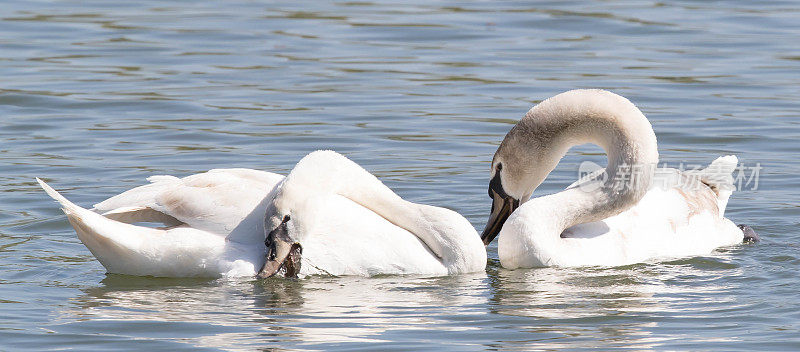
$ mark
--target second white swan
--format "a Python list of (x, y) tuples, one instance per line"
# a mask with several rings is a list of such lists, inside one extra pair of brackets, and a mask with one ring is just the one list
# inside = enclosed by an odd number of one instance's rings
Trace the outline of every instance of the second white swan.
[[(757, 235), (747, 226), (738, 226), (722, 216), (734, 186), (731, 174), (738, 164), (736, 156), (720, 157), (703, 171), (683, 172), (673, 169), (661, 170), (659, 182), (652, 182), (658, 160), (656, 137), (648, 120), (629, 100), (607, 91), (597, 90), (573, 90), (554, 96), (533, 107), (507, 134), (492, 159), (489, 193), (493, 200), (491, 215), (481, 236), (486, 245), (498, 236), (498, 253), (502, 266), (506, 268), (553, 266), (613, 266), (637, 263), (657, 258), (669, 258), (708, 254), (716, 248), (741, 243), (745, 238), (757, 240)], [(571, 146), (592, 142), (607, 152), (608, 165), (601, 180), (598, 173), (588, 179), (577, 182), (562, 192), (531, 199), (532, 193), (555, 167)]]

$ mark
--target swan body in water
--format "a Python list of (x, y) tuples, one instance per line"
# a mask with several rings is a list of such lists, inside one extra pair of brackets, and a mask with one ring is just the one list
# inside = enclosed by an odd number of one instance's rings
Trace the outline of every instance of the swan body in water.
[[(150, 184), (134, 188), (96, 204), (92, 210), (85, 209), (69, 201), (41, 180), (37, 180), (47, 193), (59, 202), (81, 241), (110, 273), (164, 277), (231, 277), (255, 275), (264, 262), (264, 213), (277, 185), (284, 177), (278, 174), (248, 169), (217, 169), (181, 178), (170, 176), (155, 176), (148, 178)], [(157, 223), (165, 225), (159, 228), (144, 226), (144, 223)]]
[[(535, 106), (508, 132), (492, 159), (489, 193), (493, 200), (491, 215), (481, 236), (486, 245), (498, 236), (498, 253), (502, 266), (510, 269), (550, 266), (616, 266), (642, 262), (658, 258), (671, 258), (707, 254), (719, 247), (741, 243), (745, 237), (757, 240), (757, 235), (746, 225), (737, 226), (724, 217), (724, 211), (733, 189), (732, 173), (738, 164), (736, 156), (720, 157), (704, 170), (682, 172), (675, 169), (659, 169), (659, 177), (654, 181), (658, 159), (656, 136), (647, 118), (628, 100), (611, 92), (600, 90), (573, 90), (552, 97)], [(531, 199), (531, 195), (571, 147), (592, 142), (607, 152), (608, 166), (557, 193)]]
[[(409, 202), (401, 198), (363, 168), (341, 155), (331, 151), (317, 151), (303, 158), (277, 188), (276, 194), (266, 211), (267, 244), (268, 248), (267, 261), (259, 276), (296, 273), (301, 276), (314, 274), (353, 275), (371, 276), (377, 274), (419, 274), (442, 275), (484, 271), (487, 259), (485, 248), (476, 231), (466, 219), (452, 210)], [(299, 261), (294, 254), (301, 251), (299, 269), (295, 263)]]
[[(403, 200), (371, 174), (340, 154), (330, 151), (316, 151), (304, 157), (286, 177), (268, 172), (244, 169), (219, 169), (179, 179), (171, 176), (150, 177), (151, 184), (135, 188), (97, 204), (90, 210), (75, 205), (43, 182), (37, 179), (48, 194), (60, 203), (79, 238), (110, 273), (165, 277), (302, 276), (313, 274), (347, 275), (408, 274), (442, 275), (485, 270), (486, 252), (478, 234), (468, 221), (451, 210), (413, 203)], [(161, 229), (140, 225), (144, 222), (165, 224)]]

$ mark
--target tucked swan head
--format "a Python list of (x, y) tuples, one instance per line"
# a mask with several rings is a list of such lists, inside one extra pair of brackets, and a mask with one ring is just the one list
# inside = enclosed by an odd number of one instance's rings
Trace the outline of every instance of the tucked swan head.
[(308, 246), (308, 236), (315, 236), (319, 228), (316, 214), (333, 214), (345, 220), (339, 229), (345, 228), (354, 233), (370, 231), (369, 222), (363, 222), (352, 213), (338, 209), (321, 207), (320, 196), (331, 195), (347, 199), (353, 204), (414, 235), (431, 251), (424, 254), (433, 254), (450, 273), (476, 272), (485, 269), (486, 252), (475, 229), (463, 216), (449, 209), (413, 203), (402, 199), (374, 176), (352, 161), (334, 151), (316, 151), (303, 158), (277, 188), (276, 196), (267, 208), (265, 220), (267, 235), (267, 264), (262, 272), (266, 277), (284, 269), (288, 273), (300, 266), (293, 263), (305, 251), (307, 255), (312, 248)]
[[(489, 188), (488, 192), (493, 202), (490, 216), (481, 238), (487, 246), (499, 233), (504, 223), (515, 209), (530, 198), (534, 190), (539, 186), (572, 146), (587, 143), (594, 143), (606, 150), (609, 162), (607, 172), (623, 164), (657, 163), (658, 158), (655, 135), (649, 123), (642, 113), (626, 98), (604, 90), (572, 90), (552, 97), (535, 106), (509, 131), (495, 153), (491, 165)], [(631, 189), (608, 197), (618, 206), (626, 204), (643, 193), (641, 189)]]

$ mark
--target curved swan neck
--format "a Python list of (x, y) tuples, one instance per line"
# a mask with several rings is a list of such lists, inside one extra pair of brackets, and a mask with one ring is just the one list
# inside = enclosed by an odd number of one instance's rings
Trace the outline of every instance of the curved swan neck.
[[(284, 192), (288, 194), (303, 194), (308, 197), (323, 193), (340, 195), (374, 212), (393, 224), (410, 232), (423, 241), (434, 254), (442, 260), (445, 265), (459, 268), (478, 258), (472, 258), (477, 249), (485, 250), (475, 230), (468, 221), (456, 213), (447, 209), (417, 204), (404, 200), (374, 176), (352, 161), (334, 151), (316, 151), (303, 158), (292, 171), (282, 186)], [(482, 258), (485, 262), (485, 251)]]
[(402, 227), (412, 232), (407, 220), (415, 217), (416, 213), (413, 204), (404, 200), (392, 191), (374, 176), (349, 159), (333, 151), (315, 151), (301, 159), (286, 178), (281, 187), (281, 193), (291, 195), (291, 197), (278, 197), (278, 199), (296, 203), (319, 194), (336, 194), (344, 197), (374, 212), (398, 226)]
[[(638, 202), (644, 195), (649, 187), (654, 169), (658, 161), (656, 137), (648, 120), (630, 101), (613, 93), (600, 90), (572, 90), (547, 99), (530, 110), (526, 115), (509, 133), (503, 142), (508, 150), (521, 149), (527, 157), (516, 157), (516, 162), (527, 162), (519, 159), (529, 159), (530, 164), (542, 167), (537, 170), (526, 169), (527, 178), (523, 180), (524, 190), (518, 191), (529, 196), (532, 192), (556, 166), (560, 160), (572, 146), (588, 143), (596, 144), (606, 151), (608, 163), (605, 173), (605, 181), (590, 190), (584, 187), (578, 187), (545, 197), (550, 202), (543, 202), (542, 206), (557, 209), (559, 221), (563, 221), (564, 228), (577, 224), (594, 221), (622, 212)], [(496, 156), (505, 159), (508, 153), (502, 154), (502, 144)]]

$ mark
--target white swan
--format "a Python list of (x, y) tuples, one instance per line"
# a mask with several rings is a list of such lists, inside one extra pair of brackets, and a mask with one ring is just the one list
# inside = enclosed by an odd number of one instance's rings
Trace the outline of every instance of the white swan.
[[(719, 247), (741, 243), (745, 237), (758, 238), (748, 226), (738, 227), (722, 216), (733, 187), (731, 174), (738, 162), (734, 155), (717, 159), (705, 170), (689, 172), (665, 170), (666, 176), (653, 183), (653, 177), (658, 158), (656, 137), (648, 120), (630, 101), (618, 95), (603, 90), (573, 90), (549, 98), (531, 109), (508, 133), (493, 157), (489, 193), (493, 200), (491, 216), (481, 237), (487, 245), (498, 235), (498, 254), (503, 267), (512, 269), (548, 266), (613, 266), (631, 264), (658, 258), (691, 256), (707, 254)], [(580, 180), (560, 193), (529, 199), (531, 194), (554, 168), (570, 147), (586, 143), (596, 144), (606, 151), (609, 161), (602, 180), (597, 172), (587, 180)]]
[[(38, 182), (50, 196), (59, 202), (81, 241), (110, 273), (166, 277), (254, 276), (264, 263), (264, 211), (274, 195), (273, 189), (284, 177), (268, 172), (245, 169), (216, 169), (180, 179), (172, 176), (156, 176), (148, 178), (151, 184), (134, 188), (95, 205), (92, 212), (74, 204), (37, 178)], [(144, 222), (164, 223), (165, 229), (133, 225)]]
[(297, 164), (278, 188), (277, 193), (267, 210), (268, 248), (268, 261), (259, 276), (324, 274), (341, 275), (412, 274), (442, 275), (484, 271), (487, 258), (485, 248), (474, 228), (465, 218), (452, 210), (409, 202), (402, 199), (367, 171), (340, 154), (330, 151), (317, 151), (306, 156)]
[[(352, 275), (399, 274), (430, 274), (439, 275), (483, 271), (486, 263), (485, 249), (477, 233), (468, 221), (453, 211), (404, 201), (363, 168), (337, 153), (330, 151), (317, 151), (303, 158), (285, 179), (279, 175), (247, 169), (214, 170), (180, 179), (170, 176), (149, 177), (152, 184), (135, 188), (97, 204), (93, 211), (76, 206), (40, 180), (41, 185), (49, 195), (60, 203), (79, 238), (111, 273), (173, 277), (202, 277), (271, 275), (302, 276), (310, 274)], [(168, 228), (154, 228), (134, 225), (140, 222), (164, 223)], [(265, 230), (265, 213), (269, 228)]]

